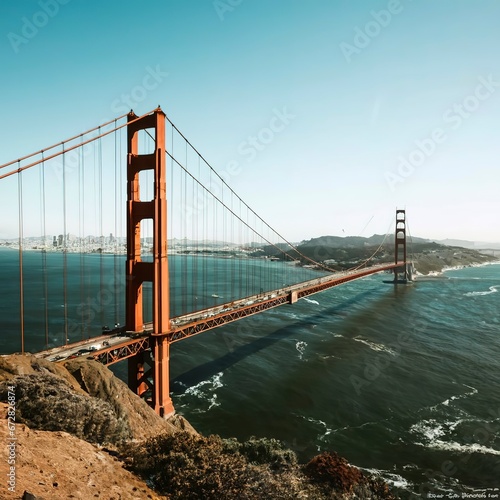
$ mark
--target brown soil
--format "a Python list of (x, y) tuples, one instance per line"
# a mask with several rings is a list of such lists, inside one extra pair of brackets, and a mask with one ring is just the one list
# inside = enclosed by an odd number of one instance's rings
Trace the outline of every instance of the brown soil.
[[(7, 446), (1, 446), (0, 467), (0, 499), (21, 499), (26, 490), (38, 498), (46, 500), (59, 499), (104, 499), (108, 500), (143, 499), (155, 499), (166, 498), (155, 493), (133, 474), (123, 468), (123, 463), (102, 449), (64, 432), (36, 431), (22, 424), (16, 424), (15, 434), (17, 439), (16, 446), (16, 481), (15, 492), (8, 491), (7, 481), (8, 465)], [(0, 402), (0, 441), (7, 444), (8, 434), (6, 422), (7, 404)]]
[[(8, 447), (2, 444), (0, 458), (0, 499), (21, 499), (25, 490), (44, 500), (61, 499), (147, 499), (166, 498), (155, 493), (141, 480), (123, 467), (123, 463), (114, 456), (115, 445), (122, 441), (140, 441), (163, 433), (172, 434), (181, 430), (197, 434), (187, 421), (178, 415), (166, 421), (161, 418), (142, 400), (134, 395), (122, 381), (116, 378), (110, 370), (97, 362), (84, 359), (75, 359), (62, 364), (53, 363), (28, 355), (0, 356), (0, 388), (4, 393), (7, 386), (13, 383), (16, 387), (17, 406), (16, 411), (16, 492), (8, 491)], [(117, 442), (104, 443), (107, 448), (103, 447), (99, 438), (102, 434), (96, 433), (96, 426), (108, 424), (111, 420), (116, 423), (113, 436)], [(8, 444), (7, 403), (0, 403), (0, 442)], [(19, 392), (22, 386), (24, 396)], [(2, 401), (8, 398), (3, 394)]]

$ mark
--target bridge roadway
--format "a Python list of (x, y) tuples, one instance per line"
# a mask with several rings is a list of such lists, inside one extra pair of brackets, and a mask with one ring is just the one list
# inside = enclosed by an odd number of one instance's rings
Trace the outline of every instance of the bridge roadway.
[[(354, 270), (341, 272), (317, 278), (262, 294), (258, 294), (192, 313), (172, 318), (170, 331), (158, 334), (165, 337), (172, 343), (240, 319), (286, 304), (292, 304), (305, 297), (328, 289), (338, 285), (384, 271), (388, 271), (404, 266), (404, 262), (381, 264)], [(61, 361), (70, 357), (83, 356), (91, 357), (106, 365), (110, 365), (133, 356), (138, 353), (150, 349), (149, 342), (153, 327), (152, 323), (146, 323), (142, 332), (118, 332), (114, 334), (105, 335), (40, 352), (36, 356), (53, 361)]]

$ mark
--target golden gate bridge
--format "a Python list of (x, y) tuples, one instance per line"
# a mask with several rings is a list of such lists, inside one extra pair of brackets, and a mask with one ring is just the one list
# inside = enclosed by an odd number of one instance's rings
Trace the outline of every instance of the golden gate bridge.
[[(167, 417), (175, 411), (170, 397), (169, 366), (171, 344), (231, 322), (286, 304), (293, 304), (300, 299), (336, 286), (380, 272), (393, 272), (395, 284), (411, 280), (411, 263), (407, 261), (407, 231), (405, 210), (396, 210), (394, 237), (394, 258), (389, 262), (373, 263), (383, 249), (383, 244), (367, 259), (346, 270), (336, 270), (306, 255), (282, 236), (249, 207), (159, 108), (138, 117), (131, 112), (64, 141), (0, 166), (0, 177), (4, 199), (10, 211), (17, 206), (17, 221), (8, 230), (17, 234), (4, 244), (18, 250), (18, 318), (8, 336), (18, 336), (23, 354), (31, 342), (38, 356), (61, 360), (92, 342), (99, 347), (81, 350), (107, 366), (128, 359), (128, 382), (131, 389), (148, 400), (158, 414)], [(25, 264), (27, 249), (38, 250), (40, 261), (35, 275)], [(54, 279), (60, 284), (62, 312), (50, 307)], [(36, 310), (27, 298), (32, 289), (37, 290), (44, 307)], [(102, 260), (107, 252), (113, 257), (112, 277)], [(55, 251), (63, 261), (56, 272), (50, 258)], [(115, 327), (96, 328), (110, 319), (110, 310)], [(34, 242), (25, 235), (28, 231), (41, 234)], [(98, 270), (89, 258), (92, 253), (99, 258)], [(91, 271), (99, 275), (99, 283), (91, 284)], [(261, 264), (252, 268), (247, 263), (257, 261)], [(219, 283), (224, 295), (217, 294)]]

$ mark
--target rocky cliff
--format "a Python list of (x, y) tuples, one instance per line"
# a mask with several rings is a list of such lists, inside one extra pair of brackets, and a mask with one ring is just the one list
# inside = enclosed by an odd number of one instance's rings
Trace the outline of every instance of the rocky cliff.
[[(80, 358), (56, 364), (28, 355), (0, 356), (0, 438), (2, 442), (15, 445), (1, 447), (0, 472), (4, 479), (0, 484), (0, 498), (4, 499), (155, 499), (160, 498), (183, 499), (316, 499), (397, 499), (384, 482), (366, 476), (334, 453), (324, 453), (314, 458), (306, 465), (298, 464), (295, 454), (273, 439), (251, 439), (244, 443), (215, 436), (201, 436), (180, 416), (165, 420), (160, 418), (105, 367), (94, 361)], [(7, 417), (15, 414), (15, 425)]]

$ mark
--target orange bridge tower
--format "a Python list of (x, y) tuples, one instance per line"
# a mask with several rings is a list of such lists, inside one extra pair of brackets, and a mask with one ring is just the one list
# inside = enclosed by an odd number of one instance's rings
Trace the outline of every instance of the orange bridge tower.
[(394, 283), (406, 283), (412, 279), (411, 275), (412, 263), (407, 263), (407, 248), (406, 225), (406, 211), (401, 209), (397, 209), (396, 212), (395, 241), (395, 264), (402, 263), (402, 264), (394, 269)]
[[(175, 412), (169, 393), (169, 343), (164, 334), (170, 330), (169, 303), (169, 281), (167, 247), (166, 159), (165, 122), (165, 115), (159, 107), (152, 114), (138, 117), (131, 111), (128, 116), (127, 135), (128, 146), (127, 165), (127, 250), (126, 273), (126, 331), (140, 332), (144, 331), (143, 310), (143, 282), (152, 282), (152, 309), (153, 327), (150, 337), (150, 345), (153, 358), (153, 384), (151, 388), (147, 375), (144, 369), (145, 355), (144, 351), (129, 359), (129, 387), (141, 396), (149, 389), (152, 389), (152, 405), (158, 415), (167, 417)], [(153, 261), (144, 262), (141, 257), (141, 222), (145, 219), (153, 219)], [(152, 169), (154, 179), (153, 200), (142, 201), (140, 197), (139, 172)], [(139, 140), (141, 130), (154, 138), (154, 151), (149, 154), (139, 154)]]

